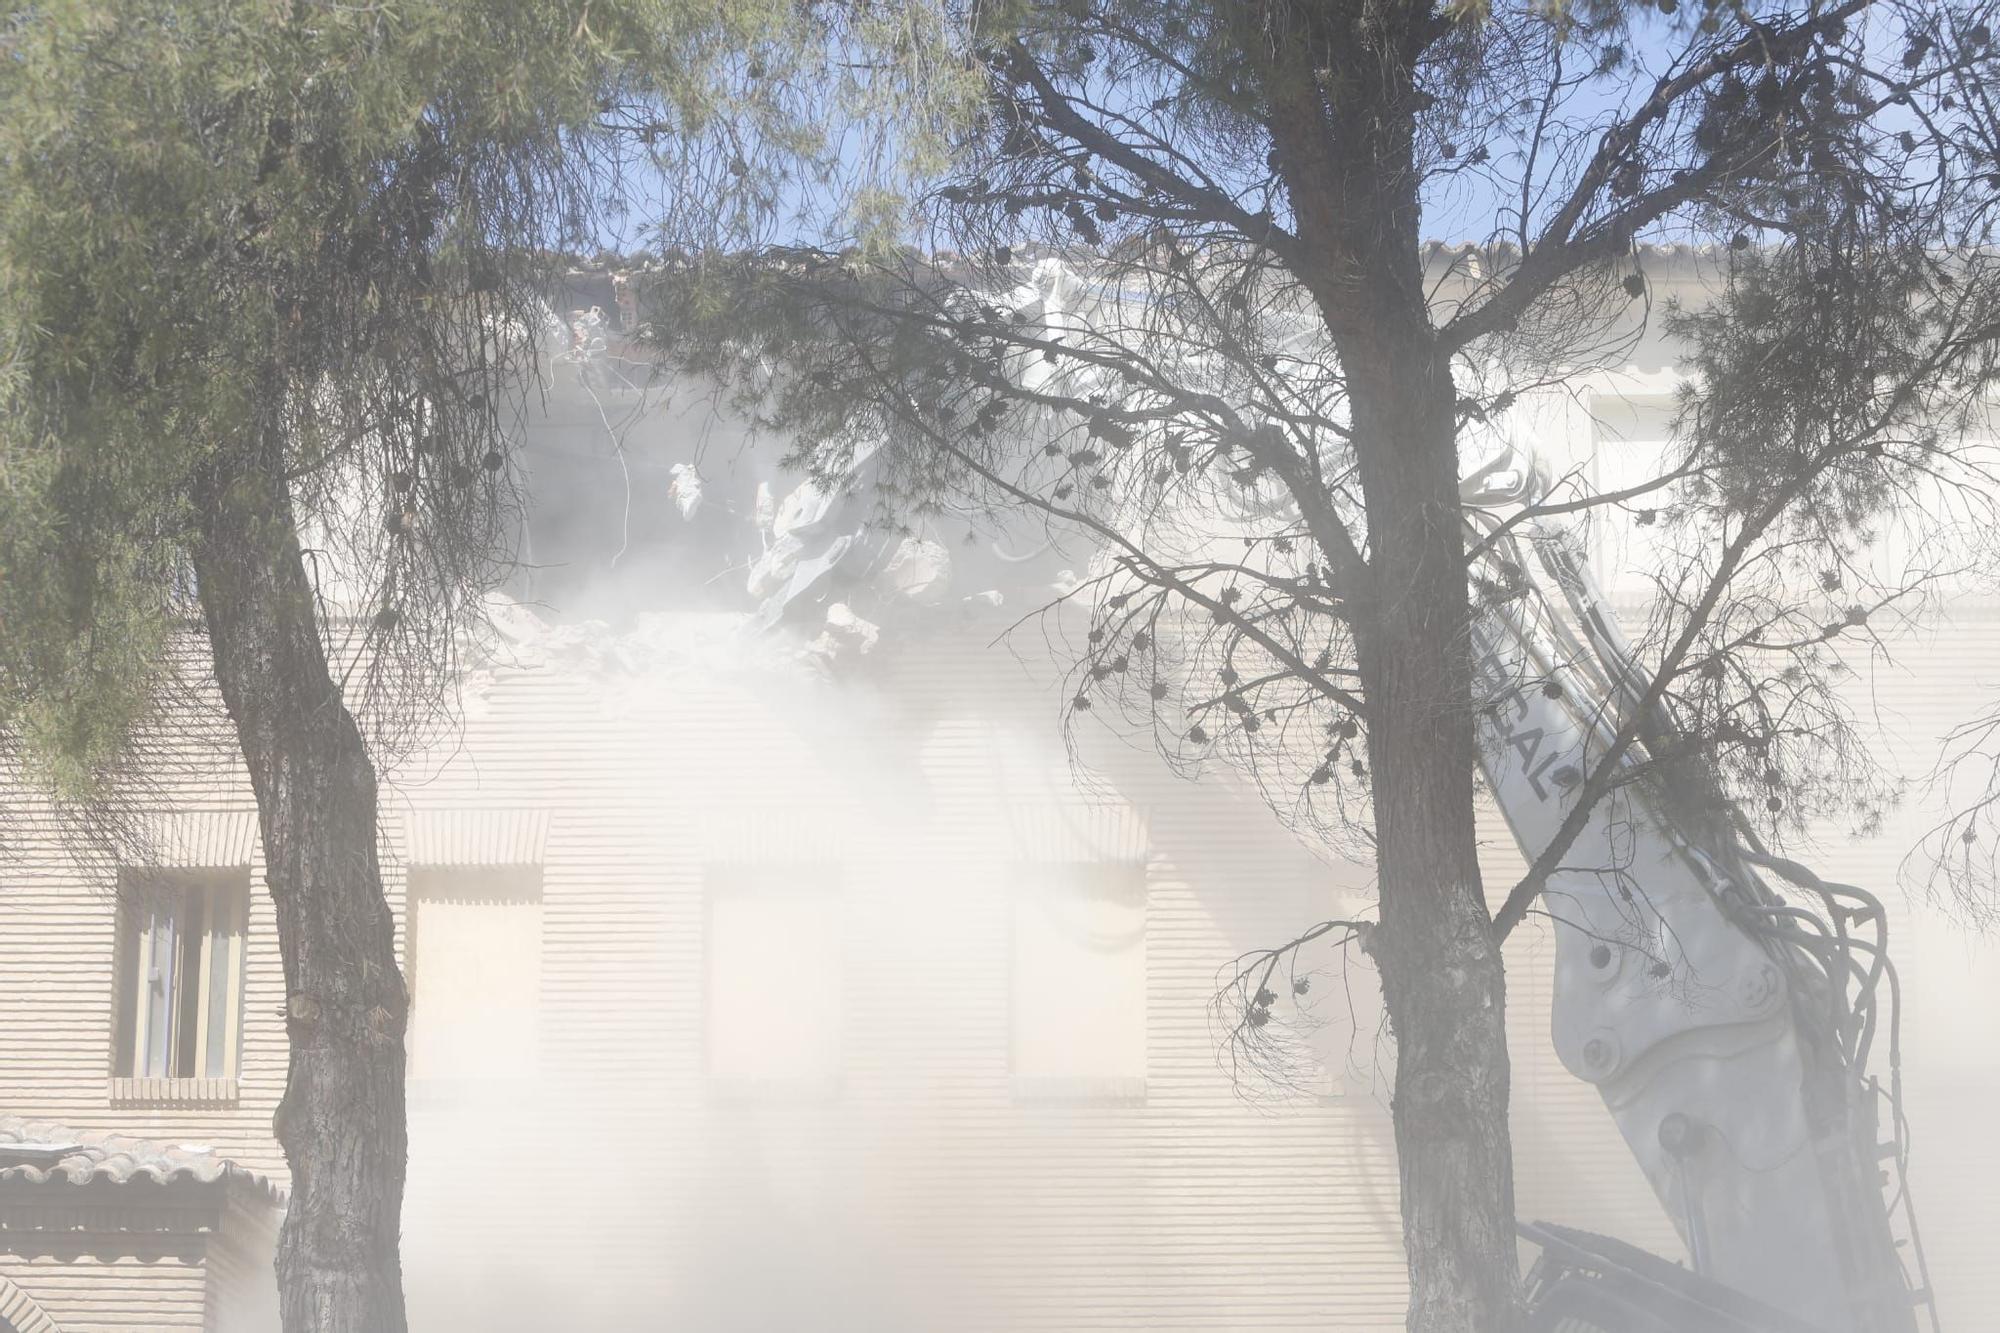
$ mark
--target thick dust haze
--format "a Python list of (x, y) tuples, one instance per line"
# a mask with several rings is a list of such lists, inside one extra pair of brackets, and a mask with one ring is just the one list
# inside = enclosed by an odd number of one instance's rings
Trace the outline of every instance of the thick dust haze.
[[(413, 1021), (406, 1257), (413, 1327), (881, 1330), (1036, 1326), (1401, 1328), (1405, 1296), (1379, 997), (1363, 956), (1328, 949), (1300, 957), (1306, 987), (1276, 1006), (1300, 1057), (1281, 1070), (1243, 1067), (1213, 1004), (1230, 962), (1330, 918), (1371, 912), (1369, 869), (1306, 846), (1249, 784), (1220, 768), (1187, 782), (1114, 721), (1062, 733), (1065, 642), (1043, 622), (999, 633), (1064, 587), (1089, 553), (941, 521), (914, 534), (949, 554), (900, 617), (873, 623), (827, 586), (778, 607), (748, 595), (801, 481), (699, 404), (625, 418), (595, 409), (532, 438), (534, 563), (472, 676), (461, 731), (398, 771), (392, 801), (409, 829), (470, 812), (532, 812), (540, 831), (530, 890), (408, 870)], [(1996, 1074), (1973, 1020), (2000, 992), (1992, 963), (1937, 915), (1898, 907), (1917, 1182), (1934, 1272), (1946, 1296), (1983, 1268), (1968, 1171), (2000, 1172), (1967, 1107)], [(1593, 1089), (1562, 1069), (1548, 1044), (1551, 940), (1538, 920), (1509, 945), (1518, 1212), (1620, 1236), (1677, 1259), (1685, 1252)], [(1963, 671), (1962, 655), (1911, 651), (1923, 669), (1869, 681), (1890, 738), (1927, 735), (1927, 710)], [(1825, 873), (1890, 890), (1922, 812), (1910, 808), (1874, 839), (1826, 833)], [(1503, 893), (1522, 869), (1497, 815), (1483, 826), (1489, 882)]]

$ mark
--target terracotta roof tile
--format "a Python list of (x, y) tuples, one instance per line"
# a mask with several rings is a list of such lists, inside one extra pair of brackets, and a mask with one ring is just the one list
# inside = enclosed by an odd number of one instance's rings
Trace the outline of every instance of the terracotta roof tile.
[(272, 1180), (202, 1146), (169, 1144), (0, 1114), (0, 1188), (13, 1183), (40, 1184), (52, 1181), (82, 1184), (101, 1181), (121, 1185), (140, 1180), (161, 1184), (226, 1182), (274, 1205), (282, 1204), (285, 1194)]

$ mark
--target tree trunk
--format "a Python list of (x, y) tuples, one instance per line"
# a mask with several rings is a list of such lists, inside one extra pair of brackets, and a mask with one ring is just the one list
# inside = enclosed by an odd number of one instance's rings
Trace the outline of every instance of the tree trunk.
[(1471, 691), (1470, 612), (1458, 483), (1457, 392), (1433, 326), (1419, 254), (1422, 208), (1414, 149), (1413, 60), (1438, 33), (1432, 6), (1394, 2), (1380, 6), (1271, 9), (1271, 21), (1284, 36), (1273, 70), (1271, 135), (1298, 227), (1295, 272), (1310, 292), (1333, 339), (1346, 387), (1367, 531), (1367, 576), (1349, 606), (1367, 718), (1381, 915), (1367, 945), (1377, 965), (1398, 1056), (1393, 1105), (1413, 1333), (1509, 1333), (1519, 1322), (1503, 966), (1477, 863), (1474, 818), (1475, 735)]
[(1358, 659), (1372, 724), (1369, 732), (1381, 913), (1371, 944), (1398, 1053), (1393, 1108), (1411, 1300), (1407, 1327), (1420, 1333), (1504, 1333), (1518, 1321), (1518, 1264), (1515, 1240), (1503, 967), (1477, 864), (1474, 813), (1475, 736), (1470, 691), (1469, 606), (1459, 503), (1455, 392), (1427, 329), (1386, 318), (1365, 346), (1344, 347), (1371, 547), (1371, 596)]
[(402, 1333), (406, 1327), (399, 1255), (400, 1214), (405, 1177), (404, 1044), (407, 1005), (377, 858), (377, 783), (360, 731), (342, 701), (323, 648), (314, 592), (304, 567), (278, 441), (267, 429), (239, 456), (213, 462), (198, 483), (194, 563), (218, 684), (237, 731), (257, 801), (287, 991), (288, 1081), (274, 1127), (290, 1167), (293, 1190), (277, 1247), (277, 1276), (284, 1333)]

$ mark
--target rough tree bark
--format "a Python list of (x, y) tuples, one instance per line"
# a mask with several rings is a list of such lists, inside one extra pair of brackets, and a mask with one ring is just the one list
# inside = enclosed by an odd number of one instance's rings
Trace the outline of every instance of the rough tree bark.
[(1457, 458), (1449, 374), (1421, 356), (1357, 376), (1354, 401), (1360, 468), (1371, 533), (1372, 607), (1357, 661), (1372, 715), (1369, 736), (1381, 912), (1371, 943), (1398, 1052), (1393, 1108), (1411, 1296), (1409, 1328), (1427, 1333), (1502, 1333), (1518, 1319), (1504, 978), (1499, 942), (1484, 900), (1474, 832), (1474, 733), (1470, 701), (1469, 608), (1460, 525)]
[(1268, 9), (1269, 23), (1286, 34), (1272, 72), (1270, 130), (1297, 222), (1292, 265), (1327, 324), (1345, 377), (1369, 545), (1365, 585), (1349, 602), (1363, 696), (1366, 700), (1381, 919), (1369, 939), (1398, 1053), (1393, 1105), (1413, 1333), (1506, 1333), (1519, 1324), (1503, 964), (1477, 861), (1474, 806), (1475, 742), (1470, 650), (1471, 619), (1459, 490), (1457, 397), (1449, 356), (1432, 322), (1419, 259), (1422, 209), (1415, 156), (1417, 55), (1443, 30), (1428, 4)]
[(293, 1195), (278, 1240), (277, 1273), (284, 1333), (402, 1333), (405, 1327), (398, 1228), (405, 1177), (404, 1055), (407, 997), (394, 952), (392, 919), (383, 892), (376, 847), (377, 781), (359, 729), (342, 701), (322, 646), (314, 593), (304, 565), (276, 432), (265, 428), (236, 456), (213, 461), (197, 483), (194, 565), (218, 683), (237, 732), (255, 792), (286, 983), (290, 1073), (274, 1126), (291, 1171)]

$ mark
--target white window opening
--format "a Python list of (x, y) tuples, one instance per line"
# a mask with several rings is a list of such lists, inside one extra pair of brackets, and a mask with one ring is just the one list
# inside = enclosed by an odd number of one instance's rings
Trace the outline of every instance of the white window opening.
[(1587, 522), (1596, 575), (1601, 585), (1613, 598), (1644, 601), (1655, 593), (1653, 573), (1672, 564), (1665, 561), (1663, 512), (1676, 501), (1679, 485), (1654, 485), (1671, 469), (1676, 452), (1671, 442), (1675, 405), (1671, 396), (1639, 395), (1598, 395), (1591, 400), (1594, 429), (1592, 472), (1595, 492), (1602, 497), (1650, 488), (1623, 501), (1589, 509)]
[(1017, 1095), (1115, 1099), (1143, 1096), (1146, 1067), (1146, 899), (1144, 867), (1135, 863), (1095, 864), (1062, 863), (1024, 866), (1017, 871), (1012, 907), (1012, 1020), (1011, 1065)]
[(190, 870), (128, 870), (121, 875), (118, 952), (121, 975), (113, 1077), (135, 1079), (233, 1079), (237, 1073), (242, 993), (244, 936), (250, 879), (245, 869)]
[(843, 928), (836, 874), (826, 866), (800, 865), (780, 868), (717, 868), (710, 871), (707, 898), (706, 1053), (708, 1074), (724, 1086), (741, 1092), (828, 1090), (838, 1081), (842, 1063), (843, 993)]
[(537, 1072), (540, 1054), (540, 1007), (543, 912), (542, 876), (539, 867), (417, 867), (411, 869), (409, 880), (409, 979), (411, 1006), (408, 1039), (409, 1077), (432, 1085), (525, 1079)]

